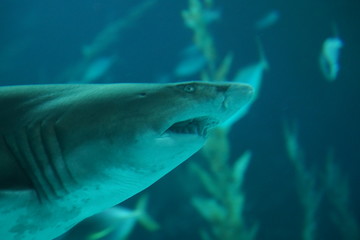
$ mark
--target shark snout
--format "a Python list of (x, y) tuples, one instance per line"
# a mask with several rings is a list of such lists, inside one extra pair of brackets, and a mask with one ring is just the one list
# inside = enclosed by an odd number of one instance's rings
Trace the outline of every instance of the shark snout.
[[(235, 111), (239, 110), (241, 108), (249, 102), (252, 97), (253, 93), (253, 89), (250, 85), (237, 83), (233, 83), (229, 85), (228, 85), (226, 90), (224, 93), (224, 97), (223, 106), (226, 110)], [(223, 91), (222, 89), (218, 91)]]

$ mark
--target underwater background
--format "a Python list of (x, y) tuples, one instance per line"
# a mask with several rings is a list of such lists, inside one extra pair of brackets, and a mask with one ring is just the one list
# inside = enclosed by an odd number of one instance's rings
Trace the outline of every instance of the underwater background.
[[(130, 230), (127, 239), (169, 240), (186, 239), (218, 239), (227, 240), (258, 239), (263, 240), (360, 239), (360, 161), (360, 63), (360, 2), (353, 0), (304, 0), (300, 1), (266, 0), (89, 0), (74, 1), (59, 0), (3, 0), (0, 4), (0, 85), (71, 83), (171, 82), (194, 80), (221, 81), (242, 81), (254, 85), (256, 97), (250, 106), (232, 126), (216, 129), (204, 149), (146, 190), (120, 205), (132, 209), (142, 194), (148, 195), (147, 212), (161, 227), (157, 230), (150, 231), (138, 223)], [(336, 43), (334, 48), (326, 47), (329, 42)]]

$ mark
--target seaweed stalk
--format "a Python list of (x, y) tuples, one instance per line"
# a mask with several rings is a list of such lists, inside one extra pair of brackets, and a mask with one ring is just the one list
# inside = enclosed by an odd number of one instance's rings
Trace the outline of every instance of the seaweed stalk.
[(342, 237), (342, 239), (347, 240), (360, 239), (360, 227), (353, 213), (350, 208), (351, 205), (350, 200), (351, 199), (350, 194), (349, 186), (347, 178), (342, 174), (339, 167), (335, 163), (333, 151), (329, 151), (327, 158), (327, 162), (325, 172), (325, 185), (327, 196), (334, 210), (331, 213), (331, 218), (334, 223), (338, 228)]
[(298, 141), (298, 133), (297, 126), (293, 124), (284, 123), (284, 131), (286, 144), (286, 148), (289, 158), (295, 169), (297, 183), (297, 187), (298, 195), (300, 198), (300, 202), (303, 208), (304, 212), (303, 226), (302, 237), (303, 240), (314, 240), (316, 237), (316, 232), (318, 225), (317, 219), (317, 215), (320, 205), (322, 194), (317, 190), (316, 183), (317, 183), (315, 174), (307, 170), (305, 164), (305, 160), (304, 153)]
[[(203, 240), (219, 239), (224, 240), (254, 240), (258, 230), (258, 224), (248, 227), (244, 215), (245, 195), (242, 189), (244, 177), (251, 158), (251, 152), (247, 151), (233, 163), (230, 160), (230, 145), (228, 136), (232, 125), (225, 125), (215, 128), (209, 135), (208, 140), (202, 150), (203, 155), (206, 162), (206, 167), (196, 163), (191, 163), (190, 168), (193, 172), (200, 180), (208, 196), (193, 196), (192, 203), (199, 213), (209, 224), (210, 230), (201, 229), (200, 234)], [(223, 59), (219, 61), (213, 37), (209, 28), (210, 24), (220, 16), (215, 8), (213, 0), (189, 0), (189, 8), (181, 13), (187, 26), (193, 31), (193, 43), (201, 52), (206, 60), (206, 64), (201, 73), (201, 80), (206, 81), (226, 81), (233, 62), (233, 55), (230, 51)]]

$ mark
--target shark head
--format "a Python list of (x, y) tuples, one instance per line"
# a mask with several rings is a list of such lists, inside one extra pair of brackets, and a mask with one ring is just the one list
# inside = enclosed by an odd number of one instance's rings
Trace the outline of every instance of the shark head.
[[(206, 140), (208, 130), (222, 123), (248, 103), (252, 95), (252, 88), (248, 85), (237, 83), (186, 82), (171, 84), (124, 84), (102, 85), (87, 85), (68, 90), (62, 100), (56, 100), (63, 103), (61, 113), (55, 124), (57, 131), (59, 144), (62, 148), (65, 161), (75, 179), (85, 185), (89, 184), (100, 185), (98, 180), (109, 182), (104, 185), (104, 191), (96, 191), (100, 194), (119, 192), (125, 192), (123, 196), (113, 202), (118, 203), (147, 187), (187, 159), (201, 148)], [(114, 191), (110, 191), (112, 184)]]
[(201, 148), (206, 140), (208, 130), (220, 124), (229, 118), (248, 102), (252, 95), (252, 89), (249, 85), (234, 83), (185, 82), (173, 84), (124, 84), (97, 86), (90, 85), (89, 91), (83, 88), (83, 94), (73, 94), (81, 100), (68, 100), (77, 103), (72, 105), (62, 117), (56, 123), (64, 151), (75, 177), (95, 179), (92, 174), (108, 172), (108, 177), (122, 179), (126, 176), (136, 179), (143, 179), (146, 187), (184, 161)]
[[(131, 123), (137, 126), (130, 128), (136, 131), (134, 139), (135, 148), (139, 150), (143, 149), (145, 152), (137, 151), (136, 154), (148, 156), (148, 158), (138, 157), (132, 159), (144, 159), (134, 161), (142, 166), (152, 166), (147, 169), (156, 170), (165, 169), (174, 167), (188, 158), (200, 149), (206, 141), (208, 130), (222, 123), (230, 117), (249, 101), (252, 95), (252, 87), (242, 84), (219, 84), (199, 82), (188, 82), (184, 83), (164, 85), (156, 89), (141, 92), (142, 98), (139, 102), (134, 103), (135, 108), (141, 106), (143, 115), (139, 118), (131, 120)], [(146, 124), (137, 124), (138, 121), (142, 121), (145, 119)]]

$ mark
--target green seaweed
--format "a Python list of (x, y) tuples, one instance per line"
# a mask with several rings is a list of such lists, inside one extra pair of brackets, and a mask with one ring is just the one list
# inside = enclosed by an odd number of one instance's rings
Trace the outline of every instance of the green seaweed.
[(348, 182), (345, 176), (341, 172), (339, 167), (335, 162), (333, 151), (329, 151), (327, 158), (326, 164), (323, 168), (324, 176), (314, 171), (310, 171), (306, 165), (306, 160), (304, 152), (299, 142), (298, 131), (298, 126), (295, 124), (291, 124), (284, 122), (284, 130), (286, 147), (289, 159), (293, 165), (296, 173), (297, 187), (298, 195), (304, 212), (303, 221), (302, 240), (309, 240), (317, 239), (317, 233), (320, 223), (319, 210), (326, 199), (330, 204), (330, 217), (334, 224), (338, 229), (342, 237), (341, 239), (347, 240), (360, 239), (359, 225), (353, 213), (350, 209), (351, 205), (350, 200), (350, 192)]
[[(202, 155), (205, 161), (204, 166), (194, 162), (190, 163), (190, 170), (199, 178), (202, 185), (207, 193), (207, 196), (196, 195), (192, 197), (192, 204), (201, 216), (208, 222), (210, 230), (200, 229), (200, 235), (203, 240), (217, 239), (226, 240), (240, 240), (238, 239), (250, 240), (255, 239), (258, 229), (258, 225), (256, 224), (249, 226), (245, 218), (244, 209), (246, 197), (242, 189), (245, 174), (251, 159), (251, 152), (247, 151), (235, 161), (231, 161), (230, 157), (231, 145), (229, 142), (229, 134), (231, 129), (231, 125), (225, 125), (213, 129), (209, 134), (209, 138), (202, 150)], [(230, 80), (229, 73), (233, 63), (233, 54), (230, 52), (220, 59), (217, 52), (213, 35), (210, 30), (210, 26), (214, 19), (209, 20), (208, 15), (216, 15), (215, 2), (212, 0), (189, 0), (189, 6), (182, 13), (186, 26), (192, 30), (193, 34), (193, 43), (201, 52), (206, 60), (206, 64), (201, 73), (201, 80), (206, 81), (220, 82)]]

